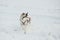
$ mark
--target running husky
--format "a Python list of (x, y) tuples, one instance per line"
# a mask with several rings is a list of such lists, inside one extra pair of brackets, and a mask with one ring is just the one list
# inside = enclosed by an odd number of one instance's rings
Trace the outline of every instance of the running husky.
[(31, 18), (29, 17), (28, 12), (26, 13), (22, 13), (20, 16), (20, 23), (22, 28), (25, 34), (27, 32), (27, 28), (29, 28), (29, 26), (28, 26), (31, 22)]

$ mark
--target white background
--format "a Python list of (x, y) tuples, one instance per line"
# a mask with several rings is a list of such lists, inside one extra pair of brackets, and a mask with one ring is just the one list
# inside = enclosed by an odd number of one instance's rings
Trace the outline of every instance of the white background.
[[(0, 0), (0, 40), (60, 40), (60, 0)], [(19, 17), (22, 12), (28, 12), (32, 19), (31, 26), (31, 31), (28, 31), (30, 32), (26, 34), (25, 35), (21, 29), (20, 22), (19, 24), (20, 20), (19, 22)]]

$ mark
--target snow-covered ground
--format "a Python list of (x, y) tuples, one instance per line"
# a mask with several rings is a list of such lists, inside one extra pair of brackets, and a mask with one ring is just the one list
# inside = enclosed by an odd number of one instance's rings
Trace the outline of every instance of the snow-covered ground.
[[(60, 6), (59, 3), (60, 5), (60, 0), (0, 0), (0, 40), (60, 40)], [(30, 31), (26, 34), (25, 35), (21, 29), (19, 18), (19, 17), (22, 12), (28, 12), (30, 15), (32, 19), (32, 21), (30, 27), (31, 27)]]

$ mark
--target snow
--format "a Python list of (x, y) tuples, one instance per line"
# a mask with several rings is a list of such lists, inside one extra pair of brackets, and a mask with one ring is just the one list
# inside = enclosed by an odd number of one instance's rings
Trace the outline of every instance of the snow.
[[(60, 40), (60, 0), (0, 0), (0, 40)], [(20, 20), (19, 22), (20, 14), (23, 12), (28, 12), (32, 19), (30, 27), (31, 27), (30, 30), (31, 31), (28, 31), (25, 35), (23, 32), (20, 25)]]

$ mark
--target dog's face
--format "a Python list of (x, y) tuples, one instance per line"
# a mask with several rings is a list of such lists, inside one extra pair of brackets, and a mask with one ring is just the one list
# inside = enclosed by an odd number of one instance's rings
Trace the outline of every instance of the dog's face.
[(23, 13), (21, 14), (22, 18), (25, 17), (29, 16), (28, 15), (28, 13)]

